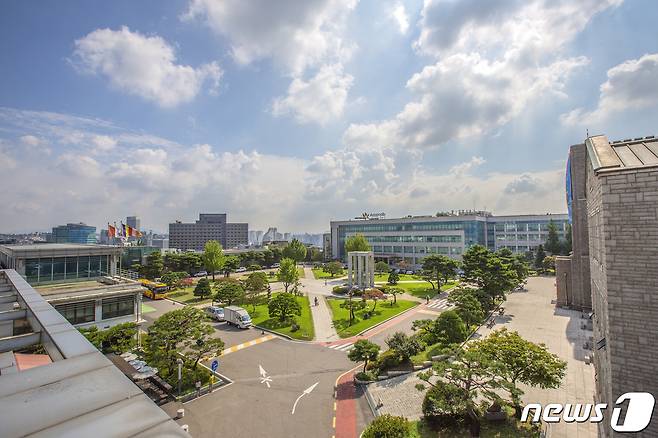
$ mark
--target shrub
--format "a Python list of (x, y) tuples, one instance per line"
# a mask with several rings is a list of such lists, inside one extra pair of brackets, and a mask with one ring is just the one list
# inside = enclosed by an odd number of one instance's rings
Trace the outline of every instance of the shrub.
[(332, 292), (336, 294), (346, 294), (349, 290), (350, 289), (346, 286), (335, 286), (332, 288)]
[(387, 414), (378, 417), (366, 428), (361, 436), (364, 438), (407, 438), (410, 433), (410, 423), (404, 417), (394, 416)]
[(361, 381), (372, 381), (376, 380), (376, 376), (369, 372), (360, 372), (355, 374), (355, 378)]
[(465, 395), (462, 389), (454, 385), (438, 380), (435, 385), (429, 389), (425, 395), (422, 405), (422, 413), (429, 422), (442, 425), (453, 424), (465, 418), (467, 414), (467, 407), (465, 401)]
[(368, 365), (367, 369), (370, 370), (376, 371), (378, 375), (382, 374), (388, 370), (397, 366), (402, 362), (399, 357), (393, 350), (389, 350), (379, 355), (377, 359), (370, 363)]

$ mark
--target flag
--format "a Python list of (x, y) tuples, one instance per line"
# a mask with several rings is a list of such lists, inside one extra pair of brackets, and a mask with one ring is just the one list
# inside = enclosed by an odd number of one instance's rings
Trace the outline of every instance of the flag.
[(108, 223), (108, 238), (115, 238), (116, 236), (116, 227), (113, 226)]
[(126, 225), (121, 222), (121, 227), (122, 229), (121, 236), (126, 237), (127, 237), (126, 230), (127, 232), (127, 225)]
[(143, 234), (141, 231), (137, 230), (135, 230), (135, 237), (140, 238), (144, 235)]

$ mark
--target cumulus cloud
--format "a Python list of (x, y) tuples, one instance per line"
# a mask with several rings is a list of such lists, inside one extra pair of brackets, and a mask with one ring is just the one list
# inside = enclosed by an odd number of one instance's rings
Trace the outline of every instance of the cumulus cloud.
[(637, 59), (628, 60), (609, 69), (607, 73), (607, 81), (600, 86), (600, 94), (597, 107), (589, 112), (580, 107), (562, 116), (562, 120), (565, 124), (574, 125), (581, 123), (595, 123), (604, 121), (614, 114), (628, 110), (635, 110), (658, 106), (658, 54), (647, 54)]
[(544, 194), (547, 188), (542, 186), (541, 181), (528, 173), (524, 173), (506, 185), (504, 192), (511, 195), (516, 194)]
[(400, 33), (405, 35), (409, 27), (409, 20), (404, 4), (397, 2), (389, 8), (388, 14), (389, 16), (397, 26)]
[(307, 123), (312, 122), (323, 124), (338, 118), (343, 114), (349, 90), (353, 82), (353, 77), (344, 73), (341, 64), (323, 66), (314, 77), (306, 81), (300, 78), (295, 78), (290, 85), (286, 96), (275, 99), (272, 106), (273, 115), (279, 116), (291, 114), (299, 123)]
[(267, 0), (244, 1), (240, 0), (191, 0), (187, 12), (181, 17), (185, 20), (199, 19), (217, 34), (226, 37), (229, 41), (234, 59), (241, 64), (248, 64), (257, 60), (269, 58), (293, 75), (300, 75), (309, 67), (321, 65), (328, 59), (342, 59), (348, 56), (354, 48), (342, 39), (342, 28), (345, 17), (356, 6), (357, 0), (325, 0), (309, 1), (283, 0), (274, 2)]
[(200, 91), (204, 82), (211, 81), (211, 90), (216, 90), (223, 71), (215, 61), (195, 68), (187, 65), (178, 64), (174, 48), (159, 36), (147, 36), (131, 31), (125, 26), (118, 30), (98, 29), (75, 41), (73, 63), (80, 71), (105, 77), (113, 87), (128, 93), (154, 102), (163, 107), (169, 108), (194, 99)]
[(90, 139), (95, 147), (95, 153), (105, 153), (110, 151), (114, 149), (117, 144), (117, 140), (110, 136), (106, 135), (95, 135)]

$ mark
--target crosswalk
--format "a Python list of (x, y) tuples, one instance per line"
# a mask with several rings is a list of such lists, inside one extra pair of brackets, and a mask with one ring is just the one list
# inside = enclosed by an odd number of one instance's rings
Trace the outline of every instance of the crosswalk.
[(354, 342), (348, 342), (344, 343), (338, 344), (327, 345), (327, 347), (336, 351), (349, 352), (354, 346)]
[(429, 304), (426, 305), (427, 308), (436, 309), (448, 309), (452, 307), (452, 305), (448, 302), (447, 298), (440, 298), (442, 299), (435, 300), (431, 300)]

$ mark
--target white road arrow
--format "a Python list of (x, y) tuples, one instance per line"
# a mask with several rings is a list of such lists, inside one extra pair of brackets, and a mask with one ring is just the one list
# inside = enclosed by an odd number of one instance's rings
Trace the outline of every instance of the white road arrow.
[(320, 382), (316, 382), (316, 383), (312, 385), (308, 388), (304, 390), (302, 394), (298, 397), (293, 405), (291, 414), (294, 414), (297, 404), (299, 401), (303, 396), (311, 393), (319, 383)]
[(267, 376), (267, 373), (262, 366), (262, 365), (259, 364), (259, 371), (261, 378), (260, 384), (264, 383), (266, 384), (269, 389), (270, 387), (270, 382), (272, 382), (272, 381), (271, 377)]

